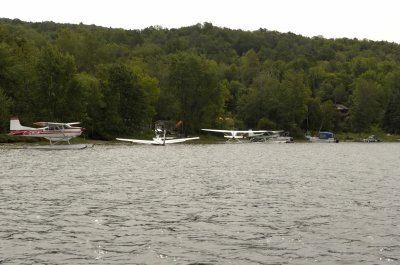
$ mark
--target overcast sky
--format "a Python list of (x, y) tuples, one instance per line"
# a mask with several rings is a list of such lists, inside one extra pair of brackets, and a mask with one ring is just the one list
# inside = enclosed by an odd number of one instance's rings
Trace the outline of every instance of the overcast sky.
[(161, 26), (165, 28), (176, 28), (193, 25), (198, 23), (209, 22), (216, 26), (225, 27), (233, 29), (254, 30), (261, 28), (283, 32), (291, 32), (309, 37), (320, 36), (327, 38), (353, 38), (375, 40), (381, 40), (400, 43), (400, 0), (240, 0), (107, 0), (1, 0), (0, 17), (34, 22), (49, 21), (75, 24), (79, 23), (96, 25), (115, 28), (134, 29), (141, 29), (151, 26)]

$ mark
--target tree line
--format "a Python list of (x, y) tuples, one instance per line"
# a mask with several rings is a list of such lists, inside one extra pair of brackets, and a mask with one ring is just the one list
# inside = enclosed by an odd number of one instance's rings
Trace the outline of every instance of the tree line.
[[(309, 38), (291, 33), (282, 33), (260, 29), (256, 31), (246, 31), (215, 27), (210, 22), (177, 29), (167, 29), (160, 27), (151, 27), (141, 30), (126, 30), (100, 27), (93, 25), (58, 24), (53, 22), (31, 23), (18, 20), (0, 19), (0, 132), (7, 133), (10, 116), (18, 116), (24, 124), (39, 121), (81, 121), (87, 130), (88, 137), (95, 139), (112, 139), (117, 136), (132, 136), (148, 132), (155, 120), (183, 121), (186, 134), (197, 134), (201, 128), (274, 129), (288, 130), (293, 136), (304, 135), (305, 131), (331, 130), (337, 132), (368, 132), (376, 129), (390, 133), (400, 133), (400, 45), (395, 43), (353, 39), (326, 39), (320, 36)], [(345, 105), (345, 112), (338, 110)]]

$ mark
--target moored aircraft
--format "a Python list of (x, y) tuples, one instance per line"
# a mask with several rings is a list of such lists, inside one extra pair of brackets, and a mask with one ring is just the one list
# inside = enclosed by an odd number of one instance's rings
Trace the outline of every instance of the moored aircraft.
[(251, 130), (230, 130), (210, 129), (201, 129), (201, 130), (210, 132), (214, 132), (223, 133), (225, 138), (228, 138), (228, 141), (235, 140), (239, 142), (240, 142), (240, 139), (252, 138), (253, 137), (260, 136), (268, 131), (264, 130), (259, 130), (255, 131)]
[(191, 140), (195, 140), (199, 139), (199, 137), (181, 138), (174, 138), (170, 139), (166, 137), (166, 130), (157, 129), (155, 130), (155, 134), (156, 136), (152, 139), (154, 140), (148, 140), (132, 139), (120, 138), (116, 138), (116, 140), (120, 141), (124, 141), (134, 143), (142, 144), (161, 145), (179, 143)]
[(22, 126), (18, 118), (13, 116), (10, 120), (10, 131), (9, 135), (17, 136), (32, 137), (37, 137), (44, 138), (50, 141), (50, 145), (54, 142), (58, 142), (65, 141), (69, 144), (69, 140), (75, 137), (80, 136), (85, 129), (81, 127), (72, 126), (81, 123), (79, 122), (66, 123), (48, 122), (36, 122), (32, 124), (38, 125), (44, 127), (37, 128)]

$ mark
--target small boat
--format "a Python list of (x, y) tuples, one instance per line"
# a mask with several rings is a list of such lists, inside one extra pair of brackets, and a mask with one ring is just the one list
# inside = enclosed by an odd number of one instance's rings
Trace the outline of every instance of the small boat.
[(307, 138), (309, 142), (324, 143), (338, 143), (339, 141), (338, 139), (334, 138), (334, 133), (325, 131), (326, 132), (319, 132), (319, 134), (317, 137), (309, 136), (311, 135), (306, 135), (306, 139)]
[(372, 143), (381, 142), (383, 141), (378, 138), (378, 137), (374, 135), (371, 135), (366, 138), (360, 139), (355, 139), (354, 142), (363, 142)]

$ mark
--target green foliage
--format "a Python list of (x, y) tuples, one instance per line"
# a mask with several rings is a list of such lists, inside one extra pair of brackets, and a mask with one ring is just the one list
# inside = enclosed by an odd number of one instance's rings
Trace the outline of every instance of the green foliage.
[[(271, 77), (261, 72), (254, 81), (249, 93), (241, 98), (239, 112), (245, 123), (251, 126), (266, 129), (283, 129), (293, 132), (298, 131), (299, 127), (307, 117), (307, 105), (311, 93), (309, 88), (304, 84), (304, 75), (301, 73), (296, 73), (292, 71), (286, 73), (281, 81), (275, 77)], [(264, 128), (268, 125), (274, 128)]]
[(355, 80), (354, 84), (355, 88), (354, 89), (352, 98), (353, 102), (353, 106), (351, 110), (351, 123), (352, 129), (356, 132), (370, 131), (371, 126), (378, 124), (382, 119), (383, 112), (385, 108), (386, 104), (386, 97), (385, 92), (380, 84), (372, 77), (371, 78), (371, 74), (366, 74)]
[(85, 125), (87, 134), (93, 138), (100, 138), (101, 131), (100, 126), (102, 120), (101, 109), (105, 105), (103, 95), (100, 89), (100, 81), (95, 77), (86, 73), (81, 73), (74, 75), (71, 85), (70, 95), (67, 96), (71, 99), (70, 104), (70, 116), (65, 119), (80, 121)]
[(156, 80), (150, 77), (139, 69), (132, 69), (126, 65), (122, 64), (115, 64), (111, 65), (102, 65), (98, 71), (98, 77), (100, 81), (100, 89), (103, 96), (102, 104), (100, 104), (101, 122), (99, 122), (100, 127), (98, 131), (101, 137), (108, 139), (117, 134), (128, 134), (133, 132), (150, 126), (152, 118), (155, 113), (155, 106), (158, 96), (158, 84)]
[(386, 86), (390, 89), (389, 96), (389, 100), (385, 112), (384, 117), (383, 126), (388, 132), (396, 134), (400, 133), (400, 70), (391, 74), (387, 77)]
[(270, 77), (264, 74), (260, 74), (255, 80), (248, 93), (245, 94), (239, 99), (238, 114), (247, 125), (251, 128), (255, 128), (261, 118), (267, 118), (277, 123), (279, 123), (280, 102), (279, 98), (280, 90), (280, 82), (274, 77)]
[[(219, 82), (219, 74), (217, 64), (215, 61), (207, 59), (194, 53), (179, 53), (171, 59), (169, 86), (175, 98), (180, 110), (179, 114), (180, 118), (184, 123), (188, 132), (193, 132), (205, 127), (209, 127), (222, 111), (227, 97), (227, 88), (224, 82)], [(179, 117), (174, 118), (179, 119)]]
[[(166, 29), (159, 27), (151, 27), (140, 31), (105, 28), (89, 25), (58, 24), (53, 22), (29, 23), (16, 20), (0, 19), (0, 130), (6, 131), (8, 127), (8, 115), (16, 115), (28, 122), (40, 120), (67, 121), (82, 121), (90, 138), (111, 139), (117, 136), (147, 133), (155, 120), (183, 120), (186, 133), (196, 134), (203, 127), (235, 128), (283, 129), (299, 135), (308, 130), (324, 130), (366, 132), (375, 128), (398, 134), (400, 121), (399, 98), (400, 45), (393, 43), (351, 39), (306, 38), (292, 33), (282, 33), (261, 29), (254, 32), (215, 27), (210, 22), (177, 29)], [(350, 115), (338, 116), (337, 104), (348, 106)]]
[(251, 83), (253, 78), (257, 75), (260, 70), (260, 64), (258, 56), (253, 49), (250, 49), (245, 55), (241, 57), (240, 61), (240, 65), (241, 81), (246, 85), (252, 84)]
[(0, 87), (0, 133), (5, 132), (8, 130), (7, 123), (9, 119), (10, 115), (10, 108), (12, 103), (10, 99), (8, 98)]
[(304, 74), (291, 72), (289, 71), (285, 76), (281, 84), (280, 103), (281, 106), (280, 111), (280, 120), (279, 124), (286, 130), (292, 131), (296, 131), (303, 122), (307, 117), (307, 105), (309, 98), (311, 94), (310, 88), (306, 86), (305, 82), (305, 78)]
[(69, 96), (73, 93), (69, 92), (72, 89), (71, 84), (72, 79), (76, 72), (74, 57), (61, 53), (57, 47), (52, 46), (48, 46), (43, 48), (38, 58), (38, 61), (36, 66), (38, 85), (35, 95), (35, 100), (37, 103), (39, 118), (46, 120), (55, 120), (62, 121), (70, 110), (69, 104), (73, 101)]
[(257, 126), (258, 129), (265, 130), (272, 130), (277, 129), (277, 125), (272, 121), (267, 118), (263, 117), (264, 118), (259, 119)]
[(226, 102), (225, 109), (228, 113), (237, 113), (238, 111), (238, 102), (241, 97), (246, 94), (247, 90), (244, 84), (243, 85), (240, 81), (234, 80), (233, 81), (226, 83), (227, 89), (229, 90), (228, 93), (228, 98)]
[(337, 111), (335, 106), (332, 101), (329, 100), (322, 103), (321, 108), (321, 112), (322, 116), (321, 121), (321, 125), (320, 130), (328, 131), (332, 131), (336, 129), (337, 124), (338, 124), (340, 119), (338, 111)]
[(11, 47), (8, 45), (4, 43), (0, 43), (0, 87), (6, 87), (10, 86), (14, 82), (13, 73), (13, 65), (15, 65), (15, 58), (12, 54)]
[(353, 101), (354, 105), (351, 112), (351, 125), (352, 129), (356, 132), (361, 132), (369, 129), (372, 124), (372, 117), (369, 117), (368, 114), (374, 115), (372, 108), (369, 108), (369, 103), (375, 104), (375, 99), (368, 100), (370, 90), (365, 89), (361, 87), (354, 95)]
[(385, 114), (384, 124), (384, 128), (389, 132), (391, 133), (398, 134), (400, 133), (400, 90), (398, 89), (392, 92), (394, 93), (392, 94), (388, 105)]

